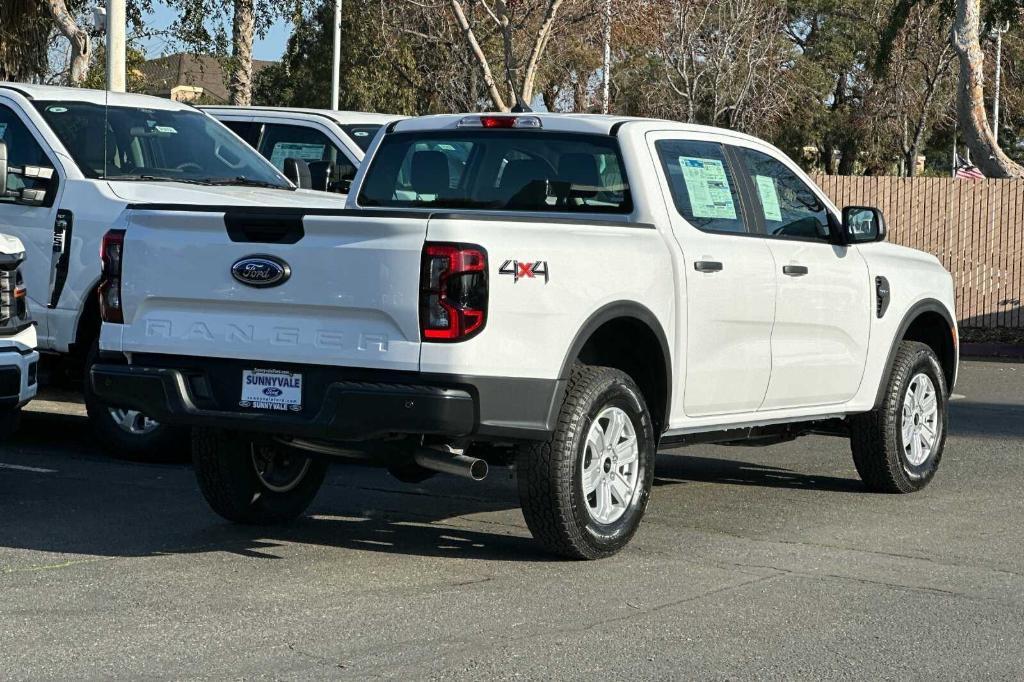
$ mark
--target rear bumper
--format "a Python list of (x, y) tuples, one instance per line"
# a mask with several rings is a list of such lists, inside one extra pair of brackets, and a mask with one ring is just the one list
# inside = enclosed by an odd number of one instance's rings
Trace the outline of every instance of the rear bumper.
[(317, 366), (273, 366), (268, 368), (303, 372), (303, 408), (301, 412), (276, 412), (239, 407), (242, 370), (267, 367), (264, 363), (171, 356), (135, 356), (133, 365), (94, 364), (91, 379), (95, 393), (107, 403), (139, 410), (160, 422), (338, 441), (366, 440), (392, 434), (437, 435), (452, 437), (472, 436), (490, 439), (545, 439), (553, 428), (562, 382), (551, 380), (455, 376)]

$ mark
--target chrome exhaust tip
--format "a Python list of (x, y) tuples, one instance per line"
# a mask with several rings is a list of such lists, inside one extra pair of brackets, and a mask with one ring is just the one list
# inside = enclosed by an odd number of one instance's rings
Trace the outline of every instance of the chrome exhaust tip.
[(414, 454), (414, 460), (419, 466), (436, 472), (449, 474), (476, 481), (481, 481), (486, 478), (489, 468), (487, 462), (481, 459), (470, 457), (463, 454), (458, 454), (425, 448), (421, 448)]

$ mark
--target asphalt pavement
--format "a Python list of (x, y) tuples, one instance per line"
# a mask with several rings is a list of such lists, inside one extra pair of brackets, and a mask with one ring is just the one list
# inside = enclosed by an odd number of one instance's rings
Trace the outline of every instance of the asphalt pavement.
[(514, 482), (502, 468), (481, 484), (440, 476), (416, 487), (400, 483), (381, 470), (335, 465), (308, 518), (282, 528), (234, 527), (208, 511), (187, 464), (132, 464), (108, 458), (94, 444), (81, 407), (60, 394), (34, 403), (17, 435), (0, 446), (0, 679), (188, 678), (615, 679), (1023, 679), (1024, 658), (1024, 363), (964, 362), (951, 413), (951, 433), (938, 475), (926, 491), (902, 497), (866, 493), (855, 473), (846, 440), (816, 436), (766, 448), (703, 446), (663, 452), (658, 458), (653, 502), (634, 542), (617, 557), (589, 564), (552, 559), (533, 546), (518, 506)]

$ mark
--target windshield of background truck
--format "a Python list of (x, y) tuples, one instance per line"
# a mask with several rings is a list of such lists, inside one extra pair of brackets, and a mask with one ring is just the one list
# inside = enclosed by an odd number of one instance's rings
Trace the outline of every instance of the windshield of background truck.
[(102, 105), (80, 102), (39, 101), (34, 104), (66, 148), (84, 175), (94, 179), (121, 180), (157, 180), (230, 185), (255, 185), (290, 189), (290, 185), (266, 160), (213, 119), (199, 112), (184, 110), (178, 111)]
[(369, 207), (471, 208), (497, 210), (588, 213), (629, 213), (632, 209), (632, 200), (617, 140), (606, 135), (549, 132), (533, 130), (492, 130), (425, 131), (387, 134), (383, 139), (367, 171), (359, 197), (359, 205)]

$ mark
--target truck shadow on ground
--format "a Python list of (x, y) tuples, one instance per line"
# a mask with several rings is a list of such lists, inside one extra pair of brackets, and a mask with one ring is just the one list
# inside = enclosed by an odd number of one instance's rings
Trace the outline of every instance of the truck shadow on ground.
[(108, 557), (130, 557), (219, 552), (270, 560), (277, 559), (283, 546), (298, 543), (385, 553), (500, 561), (552, 561), (530, 538), (518, 509), (514, 483), (499, 474), (481, 484), (440, 476), (417, 486), (402, 484), (381, 470), (354, 466), (334, 465), (308, 516), (283, 526), (255, 527), (232, 525), (211, 512), (199, 493), (191, 467), (184, 463), (154, 464), (119, 461), (104, 454), (95, 446), (87, 421), (82, 417), (43, 413), (27, 413), (17, 436), (0, 446), (0, 463), (33, 469), (0, 469), (0, 573), (18, 568), (2, 548)]
[[(184, 463), (154, 464), (125, 462), (110, 458), (95, 445), (87, 421), (82, 417), (50, 413), (27, 413), (18, 435), (0, 447), (0, 462), (52, 471), (0, 470), (0, 547), (89, 556), (127, 557), (216, 552), (272, 560), (280, 557), (283, 546), (295, 543), (396, 554), (498, 561), (552, 561), (531, 539), (519, 510), (515, 482), (505, 469), (495, 468), (486, 482), (477, 483), (440, 475), (419, 485), (403, 485), (381, 470), (348, 465), (332, 466), (323, 489), (306, 516), (290, 525), (267, 527), (234, 526), (215, 515), (201, 498), (190, 466)], [(860, 480), (800, 472), (782, 467), (707, 455), (708, 449), (698, 447), (663, 452), (658, 457), (655, 485), (661, 487), (697, 482), (833, 492), (865, 492)], [(0, 549), (0, 572), (10, 564)]]
[(677, 456), (660, 454), (656, 468), (655, 487), (690, 482), (713, 483), (736, 485), (810, 490), (832, 492), (852, 492), (859, 493), (867, 492), (860, 480), (821, 475), (806, 474), (789, 469), (750, 462), (704, 457), (679, 452)]
[(1024, 438), (1024, 405), (1015, 404), (982, 402), (967, 400), (956, 400), (950, 403), (949, 414), (949, 433), (953, 436), (966, 436), (991, 439)]

